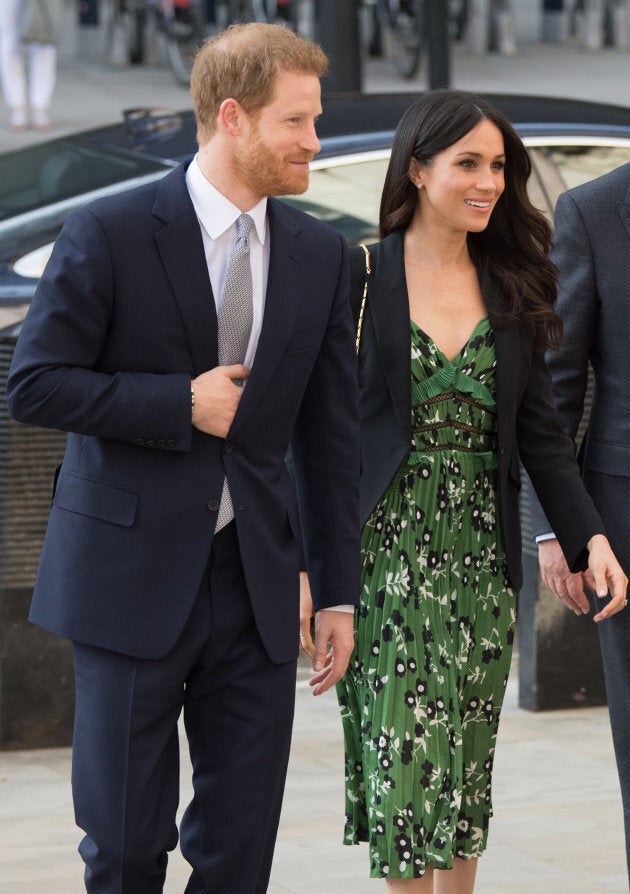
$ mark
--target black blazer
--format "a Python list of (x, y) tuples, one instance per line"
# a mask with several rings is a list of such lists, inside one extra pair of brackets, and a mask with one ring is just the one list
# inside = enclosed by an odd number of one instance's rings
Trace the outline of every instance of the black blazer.
[[(510, 581), (515, 588), (522, 586), (521, 537), (518, 497), (520, 486), (519, 455), (554, 526), (570, 566), (575, 570), (586, 568), (587, 559), (586, 544), (592, 535), (603, 532), (604, 526), (582, 484), (572, 443), (560, 427), (552, 397), (551, 382), (542, 352), (534, 350), (532, 334), (527, 325), (515, 323), (505, 328), (495, 328), (498, 447), (499, 519)], [(402, 232), (395, 232), (370, 248), (372, 272), (369, 279), (359, 355), (359, 400), (361, 424), (361, 521), (363, 525), (395, 475), (411, 444), (411, 370), (409, 304), (405, 278)], [(351, 281), (351, 301), (356, 326), (365, 280), (365, 260), (362, 248), (350, 249)]]
[[(210, 551), (224, 475), (229, 478), (244, 571), (260, 635), (271, 659), (280, 663), (297, 657), (299, 617), (300, 522), (316, 609), (359, 600), (358, 479), (359, 463), (355, 360), (345, 244), (333, 229), (277, 200), (268, 201), (270, 257), (263, 323), (255, 361), (227, 440), (203, 434), (191, 426), (190, 378), (217, 365), (217, 320), (200, 229), (188, 192), (183, 165), (160, 181), (96, 203), (68, 218), (19, 335), (8, 383), (9, 408), (18, 421), (69, 431), (66, 453), (58, 480), (31, 608), (31, 620), (70, 639), (145, 658), (166, 655), (179, 636), (198, 593)], [(298, 497), (284, 462), (290, 441), (293, 447)]]

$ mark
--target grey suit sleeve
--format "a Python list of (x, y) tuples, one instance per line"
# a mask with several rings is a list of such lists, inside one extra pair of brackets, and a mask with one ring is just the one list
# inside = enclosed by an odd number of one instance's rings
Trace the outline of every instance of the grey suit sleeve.
[[(556, 207), (554, 237), (551, 257), (559, 273), (557, 310), (564, 323), (564, 337), (562, 350), (548, 353), (546, 358), (552, 376), (555, 399), (561, 424), (566, 433), (575, 441), (584, 410), (584, 400), (588, 382), (588, 369), (597, 312), (597, 292), (593, 254), (588, 229), (588, 207), (580, 206), (569, 191), (560, 196)], [(538, 500), (530, 487), (533, 529), (536, 536), (552, 530)]]

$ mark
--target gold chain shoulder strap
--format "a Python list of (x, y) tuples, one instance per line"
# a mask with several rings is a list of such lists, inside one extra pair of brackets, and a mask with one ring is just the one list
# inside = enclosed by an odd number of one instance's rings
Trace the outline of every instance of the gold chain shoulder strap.
[(365, 258), (366, 274), (362, 299), (360, 309), (357, 327), (356, 342), (356, 352), (358, 356), (360, 346), (363, 322), (364, 312), (367, 299), (368, 283), (367, 277), (371, 272), (371, 259), (369, 250), (365, 244), (361, 242), (361, 247), (365, 254)]

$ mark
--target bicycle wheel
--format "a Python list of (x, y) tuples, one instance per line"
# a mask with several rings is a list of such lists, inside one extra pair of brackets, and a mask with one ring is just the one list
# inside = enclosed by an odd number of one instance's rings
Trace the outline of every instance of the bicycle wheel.
[(398, 72), (403, 78), (410, 79), (416, 74), (420, 65), (423, 28), (423, 5), (422, 0), (408, 0), (408, 2), (401, 2), (394, 19), (392, 26), (392, 32), (394, 55), (394, 61)]
[(173, 18), (165, 23), (166, 53), (169, 64), (176, 80), (184, 86), (188, 86), (190, 82), (190, 75), (196, 54), (204, 38), (203, 15), (200, 6), (194, 2), (187, 8), (175, 8)]

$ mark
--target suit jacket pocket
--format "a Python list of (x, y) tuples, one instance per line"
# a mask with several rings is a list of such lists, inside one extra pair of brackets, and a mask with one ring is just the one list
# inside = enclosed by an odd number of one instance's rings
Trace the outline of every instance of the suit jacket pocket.
[(621, 444), (599, 441), (590, 437), (585, 448), (584, 467), (589, 470), (601, 473), (626, 477), (630, 477), (630, 446)]
[(90, 517), (127, 527), (132, 526), (135, 522), (138, 500), (138, 494), (123, 488), (73, 474), (62, 472), (58, 479), (53, 503), (55, 507)]

